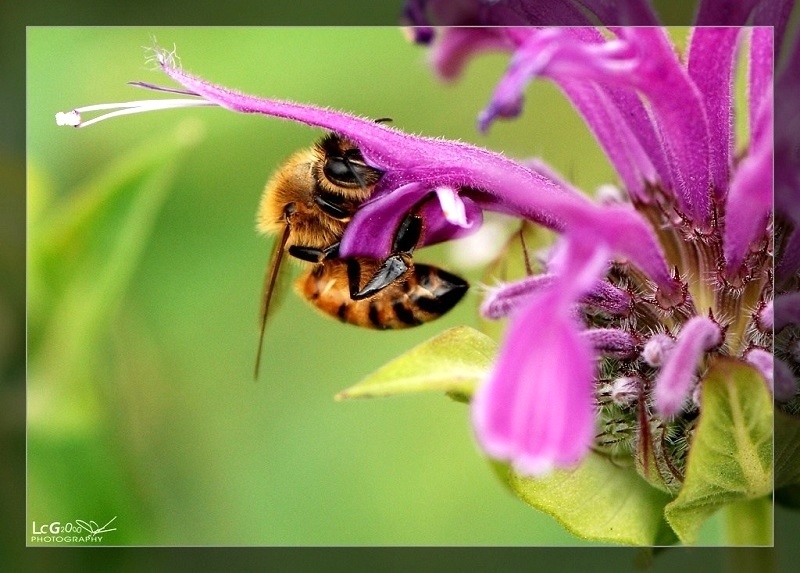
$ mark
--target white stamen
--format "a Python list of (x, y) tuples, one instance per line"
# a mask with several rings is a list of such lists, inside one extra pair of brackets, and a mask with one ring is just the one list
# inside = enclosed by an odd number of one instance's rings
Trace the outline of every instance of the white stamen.
[[(120, 103), (99, 104), (81, 107), (68, 112), (60, 112), (56, 114), (56, 123), (60, 126), (83, 127), (114, 117), (131, 114), (164, 109), (173, 109), (187, 107), (214, 106), (219, 105), (203, 99), (154, 99)], [(84, 122), (80, 114), (85, 112), (100, 111), (103, 110), (117, 110), (97, 117)]]

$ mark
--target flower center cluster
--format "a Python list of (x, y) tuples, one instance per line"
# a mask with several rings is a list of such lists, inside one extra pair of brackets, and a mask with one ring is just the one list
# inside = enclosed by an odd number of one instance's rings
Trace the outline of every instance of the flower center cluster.
[(657, 235), (668, 261), (683, 284), (685, 297), (677, 304), (667, 305), (660, 301), (654, 285), (632, 265), (623, 261), (614, 262), (605, 280), (610, 284), (628, 294), (630, 301), (627, 311), (610, 313), (590, 301), (582, 307), (582, 319), (588, 329), (614, 329), (626, 332), (638, 343), (635, 351), (624, 357), (603, 351), (594, 394), (600, 420), (595, 449), (617, 460), (632, 460), (643, 476), (664, 490), (675, 494), (683, 482), (687, 454), (701, 406), (693, 390), (677, 415), (666, 417), (658, 413), (654, 393), (663, 358), (670, 352), (677, 336), (693, 317), (706, 317), (718, 325), (722, 340), (705, 351), (697, 364), (693, 387), (718, 356), (742, 358), (755, 349), (772, 351), (772, 331), (759, 324), (758, 313), (772, 298), (772, 248), (770, 235), (766, 234), (760, 248), (751, 250), (735, 277), (728, 277), (722, 262), (722, 229), (724, 218), (715, 204), (715, 216), (710, 230), (698, 232), (673, 207), (658, 188), (652, 188), (648, 200), (635, 200), (632, 205), (648, 219)]

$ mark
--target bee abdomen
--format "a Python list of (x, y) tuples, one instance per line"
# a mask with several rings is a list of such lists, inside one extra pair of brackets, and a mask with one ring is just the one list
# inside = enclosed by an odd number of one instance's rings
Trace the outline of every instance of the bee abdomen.
[[(349, 295), (350, 290), (346, 261), (339, 259), (332, 259), (318, 265), (300, 277), (296, 286), (301, 296), (322, 312), (343, 322), (362, 327), (381, 330), (410, 328), (434, 320), (452, 309), (463, 296), (468, 287), (467, 281), (430, 265), (416, 265), (403, 277), (368, 299), (353, 301)], [(380, 266), (378, 261), (359, 258), (358, 262), (365, 280)]]

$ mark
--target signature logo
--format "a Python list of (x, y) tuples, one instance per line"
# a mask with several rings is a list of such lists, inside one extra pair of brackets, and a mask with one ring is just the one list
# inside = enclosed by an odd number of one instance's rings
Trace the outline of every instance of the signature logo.
[(32, 533), (31, 542), (92, 542), (94, 543), (102, 541), (102, 534), (109, 532), (116, 531), (116, 527), (109, 527), (118, 518), (115, 516), (102, 526), (93, 520), (88, 521), (80, 519), (63, 523), (59, 521), (55, 521), (39, 525), (34, 521), (32, 524)]
[(109, 522), (104, 525), (100, 527), (94, 520), (87, 522), (83, 520), (78, 520), (74, 521), (87, 532), (92, 535), (96, 535), (98, 534), (116, 530), (116, 528), (108, 528), (108, 526), (118, 517), (114, 516)]

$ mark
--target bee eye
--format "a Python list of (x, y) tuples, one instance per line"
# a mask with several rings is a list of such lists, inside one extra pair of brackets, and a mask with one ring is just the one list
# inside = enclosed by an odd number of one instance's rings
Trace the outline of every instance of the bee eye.
[(347, 159), (343, 157), (327, 157), (323, 169), (324, 175), (332, 182), (344, 186), (354, 186), (360, 184), (360, 177), (356, 170), (357, 168)]

